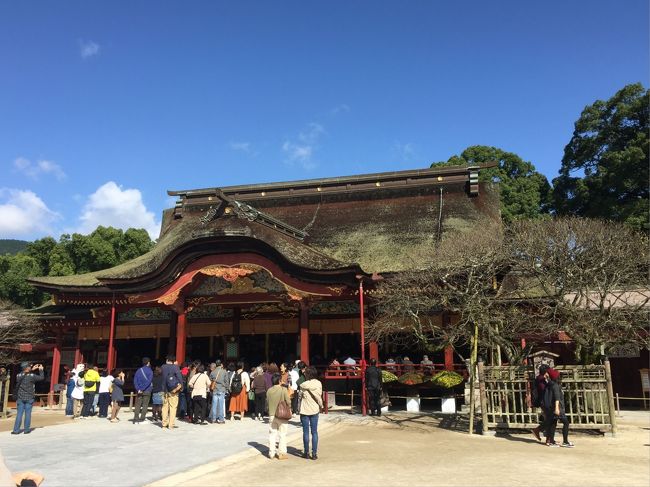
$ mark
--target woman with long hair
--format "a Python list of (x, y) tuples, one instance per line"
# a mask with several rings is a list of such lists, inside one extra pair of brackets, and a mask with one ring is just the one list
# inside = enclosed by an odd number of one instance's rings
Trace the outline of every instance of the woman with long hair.
[(318, 424), (319, 414), (323, 406), (322, 397), (322, 383), (317, 379), (318, 373), (315, 367), (311, 366), (304, 369), (304, 376), (305, 380), (300, 384), (300, 395), (301, 399), (300, 406), (300, 418), (303, 430), (303, 458), (309, 458), (310, 434), (311, 432), (311, 460), (317, 460), (318, 440)]

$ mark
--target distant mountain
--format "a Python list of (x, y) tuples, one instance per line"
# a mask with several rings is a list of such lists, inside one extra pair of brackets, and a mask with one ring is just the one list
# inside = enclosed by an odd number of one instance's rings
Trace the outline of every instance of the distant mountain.
[(9, 254), (15, 254), (24, 250), (29, 242), (28, 241), (12, 239), (0, 239), (0, 255)]

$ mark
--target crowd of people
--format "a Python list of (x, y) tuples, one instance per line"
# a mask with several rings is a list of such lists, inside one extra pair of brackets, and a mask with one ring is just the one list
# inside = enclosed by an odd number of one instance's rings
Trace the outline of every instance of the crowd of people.
[[(295, 363), (263, 363), (249, 370), (243, 362), (224, 364), (219, 360), (205, 365), (199, 361), (179, 365), (171, 354), (163, 365), (153, 367), (149, 358), (143, 358), (141, 367), (133, 374), (134, 403), (132, 423), (136, 425), (145, 424), (150, 403), (152, 413), (149, 420), (160, 424), (163, 430), (173, 430), (177, 419), (198, 425), (225, 424), (227, 419), (234, 422), (243, 420), (248, 414), (252, 420), (269, 422), (269, 457), (283, 459), (288, 458), (286, 444), (287, 424), (291, 418), (299, 416), (303, 430), (304, 458), (318, 459), (318, 417), (323, 406), (322, 387), (316, 368), (299, 361)], [(75, 420), (94, 417), (107, 419), (114, 424), (120, 421), (119, 412), (124, 401), (125, 373), (122, 369), (100, 370), (95, 364), (77, 364), (67, 381), (66, 415)], [(29, 373), (37, 381), (39, 376)], [(30, 426), (26, 420), (26, 431)]]

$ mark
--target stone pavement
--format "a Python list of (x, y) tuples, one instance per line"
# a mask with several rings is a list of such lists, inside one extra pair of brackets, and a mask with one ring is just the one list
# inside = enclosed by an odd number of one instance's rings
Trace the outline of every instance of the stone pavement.
[[(202, 426), (179, 422), (173, 431), (163, 430), (156, 424), (149, 422), (136, 426), (126, 419), (132, 416), (123, 413), (121, 422), (113, 424), (104, 419), (69, 420), (68, 424), (38, 428), (38, 422), (33, 422), (37, 428), (29, 435), (12, 435), (8, 432), (0, 433), (0, 448), (10, 471), (32, 470), (45, 475), (44, 487), (129, 486), (140, 486), (252, 448), (260, 448), (268, 442), (268, 424), (246, 418), (241, 421), (227, 421), (225, 425), (210, 425)], [(292, 420), (288, 434), (300, 431), (299, 420)], [(323, 422), (328, 422), (327, 417), (323, 416)]]

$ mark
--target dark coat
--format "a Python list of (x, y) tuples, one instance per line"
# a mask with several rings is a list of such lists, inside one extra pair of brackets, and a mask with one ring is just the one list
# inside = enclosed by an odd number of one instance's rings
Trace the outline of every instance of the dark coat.
[(381, 370), (375, 366), (370, 366), (365, 370), (366, 389), (371, 390), (376, 390), (381, 389), (383, 380)]

